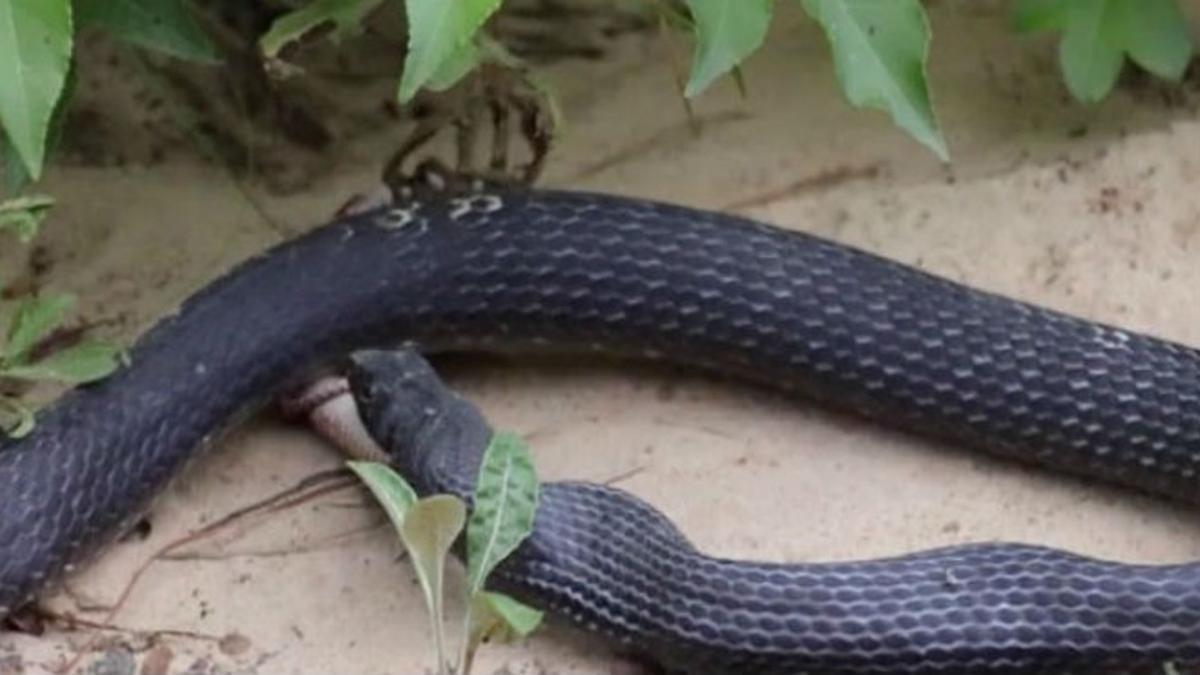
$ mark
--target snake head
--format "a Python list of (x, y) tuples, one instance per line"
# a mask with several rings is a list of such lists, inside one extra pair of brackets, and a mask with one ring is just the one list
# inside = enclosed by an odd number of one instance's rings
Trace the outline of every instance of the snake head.
[(413, 481), (419, 492), (435, 489), (444, 489), (452, 483), (473, 481), (480, 456), (491, 436), (491, 428), (474, 406), (450, 390), (424, 358), (411, 348), (393, 351), (365, 350), (351, 354), (347, 377), (360, 416), (368, 432), (385, 452), (393, 465)]
[(405, 349), (396, 351), (366, 350), (352, 353), (347, 375), (352, 395), (367, 429), (390, 455), (418, 444), (437, 424), (450, 393), (427, 361), (414, 350)]

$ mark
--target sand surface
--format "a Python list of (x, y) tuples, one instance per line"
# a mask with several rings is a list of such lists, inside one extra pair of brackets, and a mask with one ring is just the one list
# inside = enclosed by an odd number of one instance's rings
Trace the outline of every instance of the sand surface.
[[(836, 86), (826, 45), (814, 25), (786, 6), (768, 48), (747, 66), (748, 99), (726, 81), (695, 103), (696, 130), (676, 97), (666, 43), (652, 31), (603, 40), (604, 59), (561, 61), (543, 69), (559, 91), (569, 126), (550, 164), (544, 184), (643, 196), (741, 213), (865, 248), (972, 285), (1197, 346), (1200, 338), (1200, 80), (1171, 91), (1141, 80), (1128, 82), (1100, 107), (1071, 103), (1057, 75), (1053, 42), (1010, 35), (996, 3), (930, 3), (936, 37), (931, 74), (954, 162), (946, 167), (878, 114), (849, 109)], [(715, 554), (781, 561), (838, 560), (886, 555), (953, 543), (999, 539), (1048, 544), (1127, 561), (1166, 562), (1200, 558), (1200, 524), (1188, 510), (993, 460), (874, 426), (774, 394), (666, 368), (618, 367), (602, 362), (475, 359), (453, 363), (449, 378), (502, 426), (529, 437), (544, 477), (610, 480), (658, 505), (704, 549)], [(270, 135), (261, 139), (269, 179), (231, 170), (200, 150), (125, 51), (96, 40), (87, 49), (99, 67), (82, 79), (82, 130), (44, 186), (60, 200), (35, 253), (6, 241), (0, 261), (43, 286), (79, 293), (82, 315), (127, 341), (205, 282), (253, 252), (322, 221), (352, 194), (373, 187), (380, 162), (408, 128), (381, 112), (389, 87), (371, 79), (331, 91), (325, 108), (339, 139), (318, 152), (274, 152)], [(422, 673), (430, 662), (420, 590), (382, 519), (357, 490), (343, 490), (267, 516), (245, 519), (150, 564), (107, 630), (53, 626), (42, 638), (0, 635), (0, 673), (42, 672), (87, 643), (81, 673)], [(306, 430), (265, 415), (240, 428), (182, 476), (154, 507), (150, 536), (117, 544), (46, 604), (100, 623), (134, 572), (159, 550), (207, 524), (340, 463), (340, 458)], [(477, 674), (638, 672), (599, 642), (554, 626), (521, 647), (484, 649)]]

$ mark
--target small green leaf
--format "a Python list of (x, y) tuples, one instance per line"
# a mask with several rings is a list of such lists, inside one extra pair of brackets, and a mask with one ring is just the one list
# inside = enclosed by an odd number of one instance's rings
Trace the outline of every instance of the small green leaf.
[(28, 296), (22, 299), (10, 323), (3, 351), (4, 361), (10, 364), (19, 364), (23, 362), (32, 348), (58, 326), (75, 303), (75, 296), (68, 294), (39, 297)]
[(418, 501), (409, 511), (400, 529), (401, 537), (411, 557), (430, 612), (439, 671), (447, 661), (444, 643), (443, 585), (445, 561), (448, 553), (461, 532), (466, 521), (466, 506), (459, 498), (449, 495), (436, 495)]
[(403, 541), (412, 558), (428, 604), (434, 611), (435, 619), (441, 616), (442, 586), (445, 559), (466, 522), (466, 506), (459, 498), (449, 495), (435, 495), (417, 501), (409, 511), (400, 529)]
[(46, 140), (51, 117), (62, 92), (69, 68), (73, 41), (70, 0), (4, 0), (0, 5), (0, 120), (12, 145), (29, 175), (35, 179), (40, 177), (44, 161)]
[(21, 242), (27, 243), (33, 239), (37, 232), (40, 223), (54, 202), (51, 197), (44, 195), (27, 195), (0, 202), (0, 231), (7, 230), (13, 231)]
[(269, 30), (260, 37), (259, 46), (261, 53), (268, 59), (275, 59), (286, 46), (301, 39), (318, 27), (332, 25), (335, 39), (339, 39), (358, 29), (365, 18), (380, 4), (383, 0), (312, 0), (303, 6), (281, 16), (274, 20)]
[(32, 411), (18, 400), (8, 396), (0, 395), (0, 430), (10, 438), (21, 438), (27, 435), (35, 427), (35, 417)]
[(805, 10), (822, 25), (833, 51), (837, 75), (851, 104), (887, 110), (898, 125), (935, 152), (943, 160), (948, 160), (948, 152), (937, 123), (927, 86), (926, 69), (930, 31), (926, 15), (919, 0), (802, 0)]
[(472, 651), (483, 641), (495, 641), (504, 644), (509, 644), (528, 637), (540, 626), (544, 616), (542, 612), (526, 605), (508, 596), (494, 592), (484, 591), (472, 596), (472, 624), (470, 628), (470, 647)]
[(684, 95), (690, 97), (696, 96), (719, 77), (729, 72), (760, 47), (765, 39), (772, 15), (773, 0), (686, 0), (693, 18), (696, 44), (691, 74)]
[(501, 0), (406, 0), (409, 29), (409, 48), (398, 92), (398, 98), (401, 103), (407, 102), (441, 70), (447, 61), (462, 58), (461, 50), (471, 42), (482, 25), (500, 6)]
[(388, 466), (381, 463), (361, 461), (350, 461), (346, 464), (361, 479), (384, 509), (397, 531), (401, 528), (407, 513), (418, 500), (415, 490), (397, 473)]
[(532, 530), (539, 494), (538, 478), (526, 445), (518, 436), (509, 433), (499, 432), (494, 435), (485, 451), (476, 485), (473, 510), (468, 527), (468, 581), (472, 595), (482, 590), (487, 577), (496, 566), (516, 549)]
[(466, 506), (456, 497), (441, 494), (418, 500), (416, 493), (404, 479), (387, 465), (373, 462), (352, 461), (347, 464), (368, 487), (389, 517), (411, 558), (430, 613), (439, 673), (446, 661), (444, 646), (443, 591), (444, 562), (447, 554), (463, 528), (466, 518)]
[(81, 384), (96, 381), (108, 376), (117, 369), (122, 360), (122, 351), (114, 345), (97, 341), (87, 341), (55, 352), (33, 363), (8, 366), (3, 371), (4, 376), (27, 380), (53, 380), (73, 384)]
[(76, 0), (77, 24), (81, 26), (97, 25), (132, 44), (187, 60), (208, 63), (219, 63), (222, 57), (200, 26), (183, 0)]

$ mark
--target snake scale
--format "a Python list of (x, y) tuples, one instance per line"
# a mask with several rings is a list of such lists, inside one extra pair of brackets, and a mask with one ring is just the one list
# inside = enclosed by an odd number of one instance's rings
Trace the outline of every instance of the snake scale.
[[(363, 346), (411, 343), (426, 351), (528, 349), (601, 352), (669, 360), (778, 385), (875, 419), (1011, 457), (1196, 503), (1200, 501), (1200, 354), (1193, 349), (981, 292), (836, 243), (728, 215), (603, 194), (490, 188), (468, 193), (423, 189), (386, 207), (346, 216), (253, 258), (207, 286), (145, 334), (130, 352), (131, 362), (107, 380), (71, 391), (39, 415), (36, 432), (0, 451), (0, 617), (26, 602), (116, 535), (218, 433), (290, 386)], [(575, 488), (559, 500), (548, 495), (534, 540), (572, 544), (565, 549), (538, 549), (525, 579), (543, 598), (572, 615), (696, 672), (998, 673), (1200, 661), (1200, 565), (1129, 566), (1019, 545), (975, 545), (850, 564), (778, 566), (704, 558), (651, 509), (601, 488)], [(597, 553), (574, 553), (585, 542)]]

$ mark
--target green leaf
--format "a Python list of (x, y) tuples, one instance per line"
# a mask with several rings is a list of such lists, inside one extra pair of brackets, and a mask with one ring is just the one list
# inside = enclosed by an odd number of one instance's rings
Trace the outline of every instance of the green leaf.
[(1065, 25), (1068, 7), (1068, 3), (1063, 0), (1018, 0), (1014, 5), (1012, 17), (1012, 25), (1018, 30), (1024, 32), (1060, 28)]
[(490, 641), (509, 644), (528, 637), (540, 626), (544, 617), (543, 613), (503, 594), (482, 591), (471, 596), (471, 604), (468, 614), (469, 623), (464, 641), (461, 673), (469, 672), (478, 648), (484, 641)]
[(27, 195), (0, 202), (0, 231), (7, 230), (13, 231), (21, 242), (27, 243), (33, 239), (36, 234), (41, 221), (54, 203), (53, 198), (45, 195)]
[(693, 18), (696, 44), (691, 74), (685, 90), (685, 96), (692, 97), (700, 93), (716, 79), (733, 69), (761, 46), (766, 36), (772, 15), (773, 0), (686, 0)]
[(11, 321), (2, 353), (4, 361), (12, 366), (23, 362), (32, 348), (58, 326), (75, 303), (75, 297), (68, 294), (39, 297), (28, 296), (22, 299)]
[(72, 42), (71, 6), (68, 0), (3, 0), (0, 4), (0, 120), (12, 145), (29, 175), (36, 179), (40, 177), (43, 165), (48, 128), (56, 103), (60, 98), (70, 65)]
[(871, 107), (889, 111), (895, 123), (931, 149), (943, 160), (948, 160), (948, 152), (937, 123), (927, 86), (926, 69), (930, 31), (926, 15), (918, 0), (802, 0), (806, 11), (822, 25), (833, 51), (837, 75), (850, 102), (855, 105)]
[(1175, 0), (1021, 0), (1016, 9), (1013, 22), (1021, 30), (1061, 29), (1064, 35), (1059, 46), (1060, 63), (1067, 86), (1075, 98), (1086, 103), (1098, 102), (1108, 95), (1117, 82), (1126, 54), (1148, 71), (1163, 79), (1180, 80), (1195, 50), (1186, 22)]
[(1137, 64), (1161, 78), (1177, 81), (1182, 78), (1194, 52), (1194, 45), (1189, 32), (1187, 22), (1175, 0), (1120, 0), (1119, 5), (1119, 24), (1126, 52)]
[(102, 379), (115, 371), (121, 362), (122, 356), (121, 350), (114, 345), (97, 341), (87, 341), (55, 352), (31, 364), (22, 364), (9, 366), (3, 369), (3, 376), (27, 380), (53, 380), (73, 384), (81, 384)]
[(95, 25), (102, 27), (123, 40), (141, 47), (157, 51), (186, 60), (208, 63), (219, 63), (222, 58), (183, 0), (76, 0), (77, 23), (81, 26)]
[[(60, 143), (68, 108), (77, 83), (76, 68), (72, 61), (61, 93), (52, 113), (48, 126), (46, 140), (44, 144), (44, 161), (50, 161), (49, 159)], [(33, 181), (22, 161), (13, 149), (1, 129), (0, 132), (0, 155), (3, 162), (4, 184), (3, 189), (13, 194), (19, 194)]]
[(444, 645), (443, 585), (445, 561), (448, 553), (461, 532), (466, 521), (466, 506), (459, 498), (449, 495), (436, 495), (418, 501), (409, 511), (400, 529), (401, 537), (411, 557), (430, 612), (439, 670), (447, 660)]
[(1104, 98), (1115, 84), (1124, 61), (1115, 24), (1109, 15), (1113, 8), (1108, 0), (1070, 0), (1071, 4), (1067, 11), (1064, 34), (1060, 47), (1060, 60), (1066, 83), (1073, 96), (1083, 102), (1096, 102)]
[(3, 174), (3, 186), (0, 190), (0, 194), (18, 194), (32, 181), (22, 159), (17, 152), (15, 148), (8, 139), (4, 129), (0, 127), (0, 160), (2, 160)]
[(493, 437), (484, 454), (474, 494), (474, 507), (468, 527), (468, 582), (471, 594), (481, 591), (488, 576), (499, 563), (516, 549), (532, 530), (539, 494), (538, 478), (526, 445), (518, 436), (499, 431)]
[(528, 637), (540, 626), (544, 616), (542, 612), (526, 605), (508, 596), (494, 592), (484, 591), (472, 596), (472, 624), (470, 628), (470, 647), (472, 651), (483, 641), (495, 641), (504, 644), (509, 644)]
[(424, 86), (429, 90), (439, 92), (448, 90), (478, 66), (483, 59), (484, 52), (474, 41), (470, 41), (456, 51), (436, 69)]
[(382, 463), (362, 461), (348, 461), (347, 466), (357, 474), (383, 508), (398, 532), (399, 531), (409, 510), (419, 500), (414, 489), (397, 473), (388, 466)]
[(281, 16), (274, 20), (269, 30), (260, 37), (259, 46), (261, 53), (269, 59), (274, 59), (288, 45), (299, 40), (320, 26), (332, 25), (335, 38), (341, 38), (358, 29), (364, 19), (380, 4), (383, 0), (312, 0), (306, 5)]
[(445, 663), (442, 589), (445, 557), (464, 526), (466, 519), (466, 506), (455, 496), (439, 495), (419, 500), (414, 490), (398, 473), (385, 464), (372, 462), (351, 461), (347, 464), (367, 486), (384, 509), (399, 535), (411, 558), (430, 613), (439, 668)]
[(8, 396), (0, 395), (0, 431), (11, 438), (20, 438), (26, 436), (35, 427), (35, 417), (32, 411), (18, 400)]
[(406, 0), (409, 29), (409, 48), (398, 92), (398, 98), (401, 103), (407, 102), (438, 73), (447, 61), (462, 57), (460, 51), (469, 43), (486, 20), (499, 8), (501, 0)]

